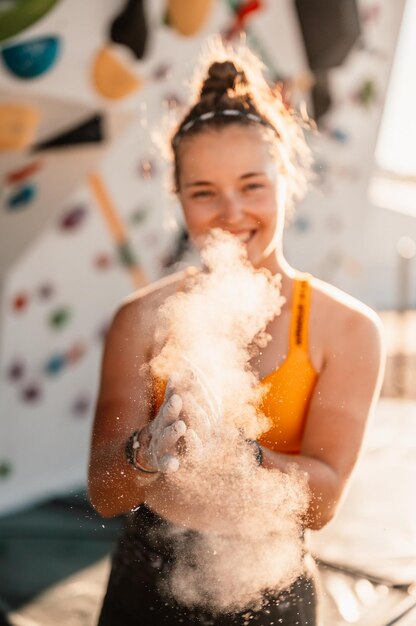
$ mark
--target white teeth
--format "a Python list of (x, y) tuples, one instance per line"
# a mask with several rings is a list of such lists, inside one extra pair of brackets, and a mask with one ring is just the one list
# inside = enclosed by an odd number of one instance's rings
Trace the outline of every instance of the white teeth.
[(245, 243), (249, 240), (252, 234), (250, 230), (249, 232), (241, 233), (235, 235), (239, 240), (240, 242)]

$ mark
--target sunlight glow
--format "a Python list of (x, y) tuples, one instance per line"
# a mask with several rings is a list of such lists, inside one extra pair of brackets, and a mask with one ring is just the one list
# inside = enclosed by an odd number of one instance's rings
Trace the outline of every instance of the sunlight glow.
[(377, 172), (370, 184), (370, 199), (377, 205), (416, 216), (416, 83), (415, 79), (416, 57), (416, 0), (407, 0), (386, 100), (384, 112), (375, 155)]
[(376, 150), (376, 156), (377, 164), (383, 169), (406, 176), (416, 176), (416, 83), (415, 79), (416, 59), (416, 0), (408, 0), (406, 5), (395, 58), (393, 66), (379, 138)]

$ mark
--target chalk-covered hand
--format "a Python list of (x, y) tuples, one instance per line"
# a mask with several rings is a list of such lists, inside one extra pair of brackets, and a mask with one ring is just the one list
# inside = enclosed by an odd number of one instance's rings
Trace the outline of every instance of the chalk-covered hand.
[(221, 402), (214, 392), (209, 380), (203, 370), (188, 358), (183, 356), (185, 364), (185, 380), (187, 383), (183, 388), (182, 396), (184, 407), (184, 413), (188, 412), (193, 418), (191, 423), (198, 425), (198, 432), (202, 428), (201, 436), (204, 430), (211, 434), (213, 429), (217, 429), (221, 419)]
[(184, 421), (180, 416), (182, 409), (182, 399), (175, 391), (170, 381), (167, 387), (163, 404), (154, 419), (141, 430), (139, 437), (139, 448), (135, 456), (139, 465), (151, 471), (159, 471), (165, 473), (171, 473), (177, 471), (180, 463), (179, 459), (181, 446), (179, 441), (186, 433), (187, 427)]
[(201, 458), (203, 451), (202, 441), (206, 441), (212, 431), (213, 409), (212, 396), (200, 373), (193, 368), (188, 367), (186, 375), (176, 382), (173, 378), (169, 380), (165, 393), (164, 401), (155, 418), (141, 430), (139, 438), (139, 447), (136, 458), (141, 466), (151, 471), (159, 471), (163, 473), (173, 473), (179, 469), (181, 458), (185, 456), (190, 460), (196, 461)]

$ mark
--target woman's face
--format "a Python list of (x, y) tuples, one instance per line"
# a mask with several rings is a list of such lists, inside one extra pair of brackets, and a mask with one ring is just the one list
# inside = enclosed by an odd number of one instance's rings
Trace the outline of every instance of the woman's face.
[(219, 130), (209, 130), (183, 140), (179, 155), (179, 195), (190, 236), (198, 247), (202, 246), (205, 236), (215, 227), (234, 233), (246, 247), (249, 259), (254, 267), (265, 267), (276, 272), (276, 251), (280, 244), (284, 218), (286, 180), (278, 170), (278, 164), (272, 155), (270, 142), (265, 138), (263, 127), (243, 126), (235, 124)]

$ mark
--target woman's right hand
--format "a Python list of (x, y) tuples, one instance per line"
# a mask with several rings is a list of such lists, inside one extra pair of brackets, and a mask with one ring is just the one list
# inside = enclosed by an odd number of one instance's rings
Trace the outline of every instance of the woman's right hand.
[(175, 391), (171, 383), (168, 383), (163, 403), (154, 419), (145, 426), (139, 433), (139, 447), (136, 454), (137, 464), (150, 471), (158, 471), (164, 473), (171, 473), (177, 471), (180, 463), (179, 459), (180, 449), (179, 440), (186, 435), (187, 427), (185, 423), (180, 417), (182, 409), (182, 399)]

